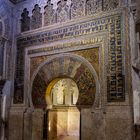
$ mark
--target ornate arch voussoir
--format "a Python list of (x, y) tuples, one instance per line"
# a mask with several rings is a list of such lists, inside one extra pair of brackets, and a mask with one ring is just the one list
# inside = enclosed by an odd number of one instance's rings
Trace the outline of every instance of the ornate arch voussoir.
[[(72, 54), (61, 54), (59, 55), (50, 57), (49, 59), (41, 64), (40, 65), (36, 70), (33, 75), (31, 82), (32, 92), (32, 99), (34, 106), (40, 106), (44, 107), (46, 103), (45, 102), (45, 94), (47, 86), (50, 82), (56, 78), (60, 78), (67, 77), (73, 79), (77, 84), (79, 91), (79, 97), (76, 105), (79, 106), (93, 106), (95, 101), (96, 102), (97, 102), (99, 91), (99, 82), (98, 77), (95, 70), (91, 64), (84, 58), (78, 55)], [(38, 99), (38, 103), (37, 101)]]

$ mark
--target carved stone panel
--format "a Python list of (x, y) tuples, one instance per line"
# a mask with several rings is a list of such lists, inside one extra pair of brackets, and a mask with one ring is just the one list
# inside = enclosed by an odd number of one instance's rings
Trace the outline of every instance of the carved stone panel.
[(78, 17), (80, 17), (85, 15), (85, 4), (84, 0), (72, 0), (71, 9), (71, 19)]
[(69, 19), (70, 19), (69, 8), (67, 4), (67, 1), (66, 0), (62, 0), (58, 2), (57, 5), (58, 5), (57, 12), (57, 22), (63, 22)]
[(42, 14), (40, 12), (41, 9), (38, 5), (37, 3), (34, 7), (33, 11), (32, 12), (31, 26), (31, 29), (36, 29), (42, 26)]
[(102, 0), (87, 0), (86, 3), (86, 15), (89, 15), (94, 14), (98, 12), (102, 11)]
[(46, 26), (56, 22), (56, 17), (55, 10), (53, 8), (53, 4), (51, 4), (51, 0), (48, 0), (47, 4), (44, 8), (44, 12), (45, 10), (44, 15), (44, 25)]
[(26, 8), (22, 11), (24, 12), (21, 14), (22, 19), (21, 17), (21, 32), (27, 31), (30, 30), (30, 20), (29, 13)]
[(119, 4), (119, 0), (104, 0), (103, 3), (103, 10), (106, 11), (111, 10), (117, 8)]

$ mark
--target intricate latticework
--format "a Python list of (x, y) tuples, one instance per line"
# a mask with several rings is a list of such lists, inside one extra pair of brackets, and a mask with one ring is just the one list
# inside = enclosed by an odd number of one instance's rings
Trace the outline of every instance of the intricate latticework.
[(30, 20), (29, 13), (26, 8), (22, 11), (24, 12), (21, 14), (22, 19), (21, 17), (21, 32), (27, 31), (30, 30)]
[(57, 12), (57, 22), (63, 22), (69, 19), (70, 19), (69, 8), (67, 4), (67, 1), (66, 0), (62, 0), (60, 1), (59, 1), (57, 5), (58, 5)]
[(86, 15), (89, 15), (94, 14), (98, 12), (102, 11), (102, 0), (87, 0), (86, 3)]
[(119, 4), (119, 0), (104, 0), (103, 3), (103, 7), (104, 11), (105, 11), (117, 8)]
[(53, 8), (53, 4), (51, 4), (51, 0), (48, 0), (47, 4), (44, 8), (44, 12), (45, 10), (44, 15), (44, 25), (46, 26), (52, 24), (50, 23), (55, 23), (56, 21), (56, 17), (55, 10)]
[(85, 14), (85, 5), (84, 0), (72, 0), (71, 9), (71, 19), (75, 18), (76, 17), (84, 16)]
[(33, 11), (32, 12), (31, 28), (33, 29), (36, 29), (42, 26), (42, 14), (40, 12), (41, 9), (38, 5), (37, 3), (34, 7)]

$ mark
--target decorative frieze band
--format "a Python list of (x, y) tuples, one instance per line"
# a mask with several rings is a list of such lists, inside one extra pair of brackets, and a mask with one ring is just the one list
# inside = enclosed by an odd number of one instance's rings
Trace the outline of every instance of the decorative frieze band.
[[(23, 11), (21, 15), (21, 32), (39, 28), (43, 26), (47, 26), (56, 23), (64, 22), (68, 20), (75, 19), (79, 17), (87, 16), (88, 15), (92, 15), (98, 12), (99, 14), (99, 12), (111, 10), (117, 8), (119, 5), (119, 0), (71, 0), (71, 3), (69, 4), (68, 5), (67, 0), (62, 0), (58, 1), (56, 10), (54, 7), (51, 1), (52, 0), (48, 0), (47, 5), (44, 6), (44, 13), (41, 13), (41, 6), (40, 8), (38, 4), (35, 5), (33, 10), (32, 11), (32, 15), (30, 18), (27, 8), (23, 9)], [(45, 19), (42, 19), (43, 18)]]
[(94, 20), (86, 21), (88, 22), (83, 22), (69, 26), (61, 27), (63, 28), (54, 29), (40, 33), (36, 33), (36, 34), (24, 37), (18, 38), (17, 42), (17, 46), (20, 47), (20, 46), (25, 47), (27, 47), (35, 45), (40, 45), (42, 44), (51, 42), (60, 40), (65, 39), (76, 37), (84, 35), (87, 35), (99, 32), (107, 31), (110, 24), (114, 22), (114, 16), (116, 15), (114, 15), (107, 18), (103, 18)]

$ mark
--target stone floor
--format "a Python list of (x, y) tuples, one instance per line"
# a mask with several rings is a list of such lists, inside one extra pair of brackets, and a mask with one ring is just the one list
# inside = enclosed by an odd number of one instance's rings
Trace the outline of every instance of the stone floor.
[(60, 137), (52, 140), (79, 140), (79, 137), (75, 136), (64, 136)]

